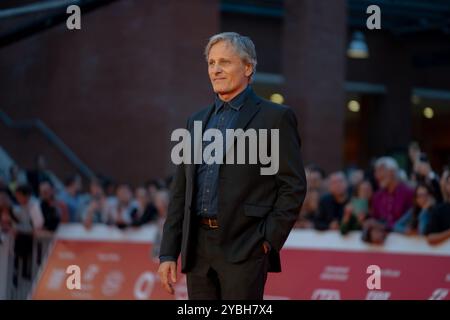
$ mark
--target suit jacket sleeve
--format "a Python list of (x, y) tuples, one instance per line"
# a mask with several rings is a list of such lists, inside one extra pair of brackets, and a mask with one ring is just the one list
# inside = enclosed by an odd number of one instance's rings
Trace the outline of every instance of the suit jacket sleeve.
[(294, 112), (290, 109), (286, 109), (282, 116), (278, 127), (279, 131), (279, 169), (276, 175), (276, 180), (278, 187), (278, 195), (273, 209), (266, 218), (265, 231), (265, 238), (276, 251), (280, 251), (286, 240), (297, 219), (306, 194), (306, 179), (301, 154), (301, 141), (297, 129), (297, 121)]
[(170, 196), (168, 210), (166, 220), (164, 224), (159, 256), (162, 258), (161, 262), (169, 260), (177, 260), (181, 250), (182, 230), (184, 215), (185, 202), (186, 180), (185, 164), (182, 163), (177, 165), (170, 190)]

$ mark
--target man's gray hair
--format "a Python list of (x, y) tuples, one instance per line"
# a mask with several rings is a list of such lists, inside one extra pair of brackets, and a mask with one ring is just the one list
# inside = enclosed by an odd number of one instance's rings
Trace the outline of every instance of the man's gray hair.
[(256, 70), (257, 60), (256, 51), (255, 46), (253, 42), (249, 37), (241, 35), (235, 32), (224, 32), (212, 36), (209, 41), (205, 48), (204, 54), (207, 62), (210, 49), (215, 44), (222, 41), (226, 41), (232, 45), (236, 50), (239, 55), (244, 62), (252, 65), (253, 71), (252, 75), (250, 76), (250, 80), (252, 80)]
[(399, 169), (397, 162), (394, 158), (386, 156), (385, 157), (381, 157), (376, 160), (375, 165), (376, 168), (382, 166), (389, 170), (395, 171), (397, 174)]

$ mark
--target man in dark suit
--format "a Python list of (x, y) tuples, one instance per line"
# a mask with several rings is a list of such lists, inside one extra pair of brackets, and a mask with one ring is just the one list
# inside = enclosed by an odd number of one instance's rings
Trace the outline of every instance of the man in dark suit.
[[(279, 153), (278, 166), (273, 174), (262, 174), (261, 168), (268, 163), (247, 161), (243, 164), (225, 162), (208, 164), (204, 161), (200, 164), (181, 163), (177, 166), (172, 185), (169, 208), (160, 249), (160, 264), (159, 273), (162, 284), (168, 292), (173, 293), (172, 283), (176, 281), (177, 259), (181, 252), (181, 271), (186, 274), (189, 299), (262, 299), (268, 272), (281, 272), (280, 252), (297, 218), (306, 193), (306, 181), (301, 155), (301, 142), (298, 134), (296, 117), (290, 108), (260, 98), (253, 91), (250, 84), (256, 65), (256, 54), (253, 42), (248, 38), (232, 32), (212, 36), (205, 50), (210, 79), (215, 93), (215, 100), (213, 104), (190, 117), (186, 129), (194, 135), (194, 121), (201, 121), (203, 130), (216, 129), (225, 135), (227, 129), (258, 130), (278, 130), (278, 141), (268, 140), (267, 150)], [(249, 145), (245, 144), (246, 156), (252, 151)], [(207, 147), (207, 143), (203, 141), (203, 147)]]

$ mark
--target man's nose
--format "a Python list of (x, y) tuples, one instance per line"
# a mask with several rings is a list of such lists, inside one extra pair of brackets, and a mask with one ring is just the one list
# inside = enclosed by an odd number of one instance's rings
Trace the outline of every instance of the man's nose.
[(214, 74), (217, 74), (222, 72), (222, 67), (221, 69), (220, 65), (214, 65), (213, 68), (213, 70), (212, 70)]

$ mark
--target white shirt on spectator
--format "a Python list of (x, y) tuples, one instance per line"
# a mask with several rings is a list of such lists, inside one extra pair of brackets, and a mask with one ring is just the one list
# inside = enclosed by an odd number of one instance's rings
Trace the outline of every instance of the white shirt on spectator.
[(33, 230), (38, 230), (43, 228), (44, 224), (44, 218), (41, 210), (39, 201), (31, 197), (26, 205), (15, 207), (14, 214), (18, 220), (17, 229), (24, 232), (29, 232)]
[(129, 204), (125, 205), (121, 204), (118, 202), (108, 208), (107, 215), (107, 223), (110, 224), (114, 224), (118, 222), (119, 221), (121, 221), (126, 224), (130, 224), (132, 220), (131, 217), (131, 213), (134, 209), (135, 207), (133, 203), (131, 201)]

